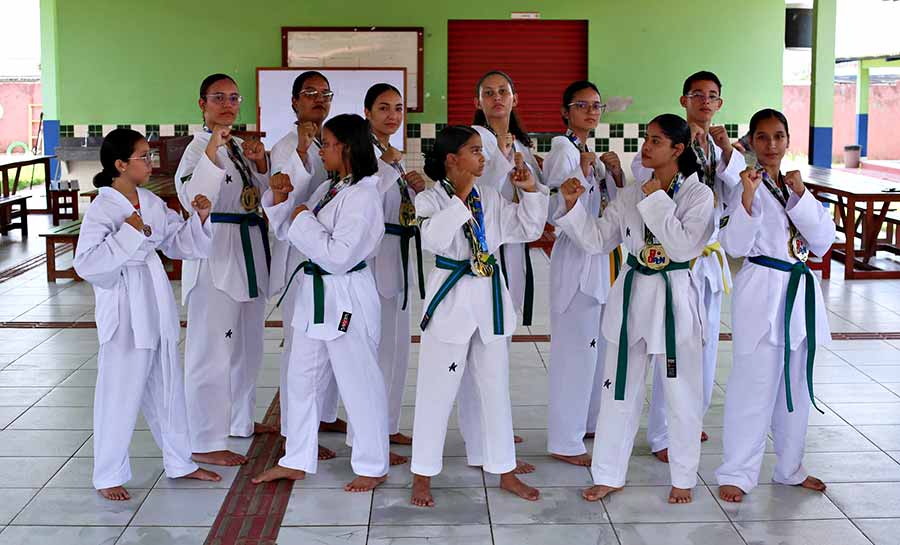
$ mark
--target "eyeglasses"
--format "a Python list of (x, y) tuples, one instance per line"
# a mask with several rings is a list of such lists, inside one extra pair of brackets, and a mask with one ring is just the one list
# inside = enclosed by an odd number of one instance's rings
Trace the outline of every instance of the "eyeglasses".
[(587, 111), (598, 112), (602, 113), (606, 111), (607, 105), (599, 102), (576, 101), (568, 104), (568, 108), (575, 108), (582, 111)]
[(685, 96), (686, 98), (692, 101), (703, 103), (709, 102), (712, 103), (718, 102), (722, 100), (720, 96), (716, 95), (710, 95), (708, 96), (702, 93), (691, 93)]
[(333, 98), (334, 92), (329, 90), (321, 91), (311, 88), (300, 90), (299, 94), (305, 97), (310, 99), (315, 100), (319, 98), (326, 102), (330, 102)]
[(233, 105), (238, 105), (243, 101), (243, 97), (239, 94), (233, 94), (227, 95), (224, 93), (205, 94), (202, 98), (217, 105), (223, 105), (227, 102)]
[(144, 162), (147, 166), (151, 166), (159, 160), (159, 155), (157, 151), (150, 151), (144, 155), (136, 157), (129, 157), (128, 160), (136, 160)]

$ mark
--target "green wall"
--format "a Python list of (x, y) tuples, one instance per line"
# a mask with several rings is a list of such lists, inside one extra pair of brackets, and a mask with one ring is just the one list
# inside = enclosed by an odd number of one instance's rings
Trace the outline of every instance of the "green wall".
[(605, 116), (604, 122), (644, 122), (657, 113), (680, 110), (677, 100), (684, 77), (697, 69), (712, 69), (724, 81), (725, 106), (720, 120), (745, 124), (753, 112), (763, 106), (781, 107), (784, 0), (724, 0), (720, 2), (686, 2), (679, 0), (632, 0), (628, 3), (605, 0), (558, 0), (552, 3), (532, 0), (456, 1), (393, 0), (379, 4), (363, 0), (260, 0), (251, 3), (243, 0), (127, 2), (120, 0), (42, 0), (42, 8), (55, 5), (56, 85), (59, 120), (67, 124), (106, 123), (199, 123), (196, 95), (201, 78), (218, 70), (234, 75), (246, 99), (239, 122), (255, 123), (255, 67), (281, 65), (280, 26), (423, 26), (425, 30), (425, 112), (411, 116), (410, 122), (445, 122), (447, 19), (508, 19), (511, 11), (539, 11), (543, 19), (589, 19), (589, 77), (597, 83), (604, 95), (632, 96), (636, 100), (627, 112)]

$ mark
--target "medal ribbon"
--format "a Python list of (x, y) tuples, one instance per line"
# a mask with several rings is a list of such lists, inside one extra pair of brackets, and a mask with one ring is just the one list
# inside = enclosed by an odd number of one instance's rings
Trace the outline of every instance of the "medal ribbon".
[(692, 147), (696, 155), (701, 181), (711, 189), (714, 188), (717, 166), (717, 162), (713, 138), (707, 133), (707, 138), (709, 153), (709, 158), (696, 140), (692, 141)]
[(330, 183), (330, 188), (313, 209), (313, 214), (317, 216), (321, 209), (325, 206), (342, 190), (354, 184), (352, 175), (348, 175), (341, 179), (334, 178)]
[[(472, 219), (466, 222), (463, 227), (464, 233), (470, 245), (474, 260), (484, 265), (487, 272), (486, 276), (490, 276), (494, 274), (494, 266), (488, 248), (485, 231), (483, 210), (480, 197), (474, 185), (465, 201), (472, 215)], [(441, 185), (451, 197), (455, 195), (455, 190), (452, 185), (448, 180), (440, 180)]]

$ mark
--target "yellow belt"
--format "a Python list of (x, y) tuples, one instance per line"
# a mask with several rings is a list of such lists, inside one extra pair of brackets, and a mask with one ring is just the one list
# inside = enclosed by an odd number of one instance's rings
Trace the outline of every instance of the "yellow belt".
[[(721, 249), (721, 244), (717, 241), (712, 244), (706, 246), (703, 250), (701, 255), (705, 258), (715, 253), (720, 263), (720, 267), (722, 271), (722, 278), (724, 290), (726, 294), (730, 294), (730, 288), (728, 284), (725, 272), (725, 264)], [(691, 261), (691, 269), (695, 265), (696, 258)]]

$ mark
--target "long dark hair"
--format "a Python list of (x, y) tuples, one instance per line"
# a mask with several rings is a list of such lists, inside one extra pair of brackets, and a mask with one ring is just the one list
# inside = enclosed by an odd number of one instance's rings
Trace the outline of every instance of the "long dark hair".
[(399, 96), (403, 96), (396, 87), (387, 83), (376, 83), (368, 89), (364, 99), (364, 105), (365, 109), (371, 111), (377, 98), (384, 93), (390, 91), (396, 92)]
[(697, 157), (691, 145), (691, 132), (688, 123), (681, 117), (675, 114), (661, 114), (653, 119), (650, 123), (657, 125), (664, 134), (672, 141), (672, 145), (683, 144), (685, 149), (678, 158), (678, 170), (686, 177), (699, 172), (699, 167), (697, 161)]
[(120, 174), (115, 165), (117, 159), (127, 163), (133, 153), (136, 144), (145, 137), (142, 134), (130, 129), (118, 128), (113, 130), (104, 137), (100, 151), (100, 161), (103, 169), (93, 177), (93, 184), (96, 188), (109, 187)]
[(364, 118), (356, 114), (341, 114), (332, 118), (325, 123), (324, 128), (331, 132), (339, 142), (345, 146), (345, 153), (349, 160), (354, 184), (363, 178), (375, 174), (379, 169), (370, 138), (370, 131), (368, 123)]
[[(520, 142), (527, 147), (531, 147), (532, 141), (518, 117), (515, 108), (510, 112), (509, 131)], [(475, 88), (475, 97), (480, 98), (480, 90), (483, 83), (487, 78), (493, 75), (498, 75), (504, 78), (509, 84), (511, 91), (516, 94), (514, 83), (509, 75), (499, 70), (488, 71), (478, 81)], [(489, 127), (485, 113), (480, 109), (476, 109), (472, 124), (478, 126)]]
[(424, 173), (433, 180), (438, 181), (447, 178), (445, 161), (448, 154), (456, 153), (474, 136), (478, 135), (478, 132), (468, 126), (462, 125), (455, 125), (451, 126), (447, 126), (438, 133), (433, 147), (431, 151), (425, 154)]
[[(594, 83), (586, 80), (579, 80), (581, 81), (576, 81), (570, 84), (564, 91), (562, 99), (562, 108), (568, 111), (569, 109), (569, 105), (573, 100), (576, 93), (585, 89), (591, 89), (600, 95), (600, 92)], [(564, 115), (562, 118), (564, 125), (568, 126), (569, 121)]]
[(237, 85), (234, 79), (226, 74), (221, 73), (217, 73), (208, 76), (203, 80), (200, 87), (199, 94), (200, 98), (205, 100), (208, 91), (211, 86), (215, 83), (222, 80), (229, 80), (236, 85)]
[(755, 113), (751, 118), (749, 128), (749, 134), (752, 142), (754, 134), (759, 123), (764, 120), (773, 118), (778, 120), (784, 127), (786, 135), (790, 137), (788, 122), (783, 113), (777, 110), (769, 108), (766, 108)]

